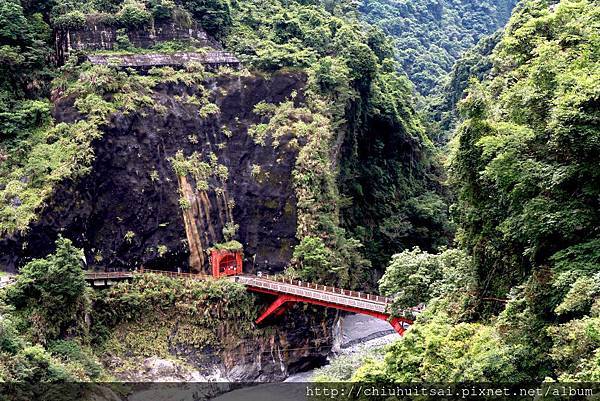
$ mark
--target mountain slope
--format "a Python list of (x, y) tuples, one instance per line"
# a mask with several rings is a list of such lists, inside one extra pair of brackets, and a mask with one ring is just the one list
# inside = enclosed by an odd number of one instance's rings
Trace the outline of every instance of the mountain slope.
[(364, 0), (358, 9), (365, 20), (380, 28), (393, 38), (398, 60), (418, 91), (425, 96), (431, 93), (434, 88), (441, 83), (462, 53), (476, 44), (482, 36), (488, 35), (500, 28), (506, 23), (517, 0), (399, 0)]
[(455, 215), (459, 226), (457, 236), (460, 248), (433, 255), (417, 249), (395, 255), (380, 284), (382, 293), (394, 297), (398, 307), (426, 302), (428, 307), (404, 338), (389, 349), (383, 362), (370, 362), (356, 373), (354, 380), (391, 381), (532, 383), (553, 382), (597, 382), (600, 377), (600, 204), (600, 172), (598, 161), (600, 153), (600, 91), (597, 83), (600, 79), (600, 4), (590, 0), (530, 0), (519, 3), (492, 55), (492, 73), (481, 81), (472, 83), (461, 106), (462, 116), (454, 141), (449, 175), (458, 193)]

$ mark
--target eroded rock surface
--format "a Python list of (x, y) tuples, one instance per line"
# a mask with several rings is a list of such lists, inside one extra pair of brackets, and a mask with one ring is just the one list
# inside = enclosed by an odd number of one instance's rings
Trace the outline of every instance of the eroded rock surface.
[[(116, 114), (108, 125), (103, 127), (103, 137), (94, 144), (96, 157), (90, 173), (78, 182), (63, 182), (57, 188), (51, 200), (26, 235), (11, 237), (0, 242), (0, 264), (4, 270), (15, 271), (32, 258), (43, 257), (52, 252), (55, 239), (60, 234), (73, 240), (77, 246), (84, 249), (88, 265), (96, 268), (127, 269), (143, 265), (148, 268), (173, 269), (187, 265), (189, 253), (182, 215), (177, 176), (169, 159), (179, 151), (188, 156), (196, 152), (207, 158), (213, 153), (228, 170), (225, 192), (231, 201), (233, 220), (239, 227), (238, 239), (244, 246), (244, 270), (250, 273), (258, 268), (264, 271), (280, 271), (290, 259), (293, 246), (296, 242), (296, 201), (291, 180), (296, 155), (294, 151), (282, 152), (269, 145), (257, 145), (248, 134), (248, 127), (262, 120), (252, 110), (258, 102), (278, 103), (288, 99), (293, 92), (297, 92), (296, 101), (300, 101), (306, 77), (296, 73), (279, 73), (272, 76), (223, 76), (209, 80), (204, 86), (211, 101), (219, 107), (219, 113), (202, 118), (199, 107), (187, 101), (201, 89), (183, 84), (161, 84), (153, 93), (162, 110), (145, 109), (127, 114)], [(226, 221), (226, 206), (213, 190), (202, 201), (209, 214), (197, 222), (204, 249), (223, 239), (222, 229)], [(55, 105), (54, 115), (57, 120), (69, 122), (81, 118), (73, 105), (74, 99), (61, 99)], [(257, 167), (261, 172), (260, 177), (255, 174)]]

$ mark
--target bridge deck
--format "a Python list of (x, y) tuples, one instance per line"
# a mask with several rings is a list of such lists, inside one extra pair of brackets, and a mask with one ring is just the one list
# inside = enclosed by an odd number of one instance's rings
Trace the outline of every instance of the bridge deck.
[[(230, 276), (230, 280), (237, 282), (244, 285), (267, 289), (275, 292), (291, 294), (329, 301), (334, 298), (340, 301), (339, 304), (347, 304), (346, 300), (361, 301), (376, 305), (386, 305), (391, 303), (391, 299), (386, 297), (360, 292), (341, 289), (335, 287), (288, 279), (276, 276), (266, 276), (245, 275), (241, 276)], [(157, 274), (173, 278), (182, 278), (200, 280), (212, 279), (211, 275), (185, 273), (159, 270), (144, 269), (136, 273), (146, 273)], [(115, 280), (132, 278), (136, 272), (120, 272), (90, 272), (86, 273), (86, 280), (114, 279)], [(332, 298), (324, 298), (325, 294)]]
[[(366, 293), (341, 289), (335, 287), (288, 279), (282, 277), (272, 276), (241, 275), (228, 277), (229, 279), (256, 291), (277, 294), (286, 294), (329, 303), (332, 307), (336, 305), (345, 306), (372, 312), (387, 313), (387, 306), (393, 302), (390, 298)], [(99, 280), (109, 280), (114, 281), (131, 279), (135, 274), (144, 273), (157, 274), (173, 278), (199, 280), (213, 279), (208, 275), (144, 269), (138, 272), (94, 272), (86, 273), (86, 280), (93, 282)], [(401, 314), (407, 316), (420, 312), (422, 308), (410, 308)]]
[(333, 304), (348, 306), (360, 309), (373, 311), (382, 313), (386, 312), (387, 304), (392, 301), (388, 298), (374, 295), (339, 289), (332, 287), (318, 285), (291, 280), (286, 281), (277, 281), (254, 276), (234, 276), (234, 281), (248, 286), (266, 290), (280, 294), (289, 294), (311, 299), (318, 300)]

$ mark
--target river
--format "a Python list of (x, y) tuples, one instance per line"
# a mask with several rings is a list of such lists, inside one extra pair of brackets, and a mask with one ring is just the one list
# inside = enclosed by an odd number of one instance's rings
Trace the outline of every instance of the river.
[[(359, 355), (384, 346), (400, 338), (400, 337), (387, 322), (366, 315), (348, 315), (340, 320), (333, 347), (329, 360), (332, 365), (337, 359), (346, 356)], [(295, 374), (287, 378), (284, 383), (277, 383), (261, 384), (232, 391), (212, 399), (212, 401), (305, 401), (307, 390), (306, 383), (310, 383), (319, 369)]]

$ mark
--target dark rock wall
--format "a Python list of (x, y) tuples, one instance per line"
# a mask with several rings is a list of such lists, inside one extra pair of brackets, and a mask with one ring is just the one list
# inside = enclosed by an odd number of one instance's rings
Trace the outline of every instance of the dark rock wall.
[[(276, 103), (286, 100), (293, 91), (300, 93), (296, 101), (301, 101), (305, 78), (299, 74), (279, 73), (269, 78), (261, 76), (215, 78), (205, 84), (209, 97), (220, 109), (220, 114), (201, 119), (197, 106), (184, 101), (187, 95), (194, 95), (199, 89), (179, 84), (166, 84), (156, 88), (155, 97), (166, 111), (145, 110), (127, 115), (117, 114), (105, 128), (103, 138), (95, 143), (96, 158), (90, 173), (79, 181), (61, 183), (37, 222), (33, 224), (27, 235), (0, 240), (0, 269), (14, 271), (32, 258), (43, 257), (53, 251), (53, 243), (60, 233), (85, 250), (88, 265), (95, 268), (128, 269), (143, 265), (148, 268), (168, 269), (187, 268), (189, 253), (183, 221), (177, 177), (168, 158), (173, 157), (180, 149), (187, 157), (195, 151), (204, 157), (212, 153), (218, 156), (218, 163), (227, 166), (229, 174), (225, 187), (228, 198), (235, 202), (232, 212), (234, 222), (240, 226), (237, 239), (244, 245), (245, 271), (280, 271), (290, 259), (296, 231), (296, 204), (291, 177), (296, 153), (275, 151), (273, 147), (256, 145), (247, 133), (248, 126), (261, 121), (253, 112), (254, 105), (261, 101)], [(205, 250), (212, 242), (221, 241), (225, 210), (214, 191), (208, 190), (207, 195), (211, 214), (205, 221), (197, 222)], [(67, 122), (79, 117), (73, 106), (73, 99), (62, 99), (55, 104), (55, 119)], [(263, 175), (260, 181), (252, 171), (252, 165), (259, 165)], [(231, 131), (231, 137), (224, 135), (223, 125)]]
[[(276, 326), (270, 327), (262, 337), (247, 338), (242, 340), (224, 341), (224, 347), (219, 356), (219, 364), (227, 374), (229, 380), (239, 382), (257, 381), (262, 382), (270, 382), (282, 380), (290, 375), (326, 365), (333, 340), (333, 320), (336, 313), (322, 308), (313, 308), (300, 304), (293, 307), (275, 321)], [(187, 360), (193, 365), (203, 366), (191, 360)]]

